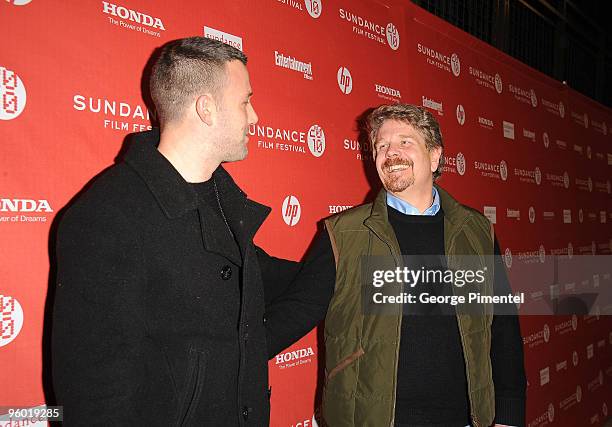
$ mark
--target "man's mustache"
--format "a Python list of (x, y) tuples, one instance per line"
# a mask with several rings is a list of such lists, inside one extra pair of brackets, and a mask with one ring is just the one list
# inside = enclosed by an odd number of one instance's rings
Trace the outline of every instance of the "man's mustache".
[(409, 159), (397, 158), (386, 159), (385, 161), (382, 165), (382, 168), (385, 169), (394, 166), (401, 165), (405, 165), (411, 167), (413, 167), (413, 161)]

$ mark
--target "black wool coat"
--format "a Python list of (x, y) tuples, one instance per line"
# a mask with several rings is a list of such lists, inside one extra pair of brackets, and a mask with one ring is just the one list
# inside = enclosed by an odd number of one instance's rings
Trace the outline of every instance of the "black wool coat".
[[(213, 174), (227, 224), (205, 206), (198, 206), (196, 192), (157, 150), (158, 132), (152, 131), (137, 135), (124, 160), (105, 171), (67, 211), (59, 226), (57, 244), (57, 279), (52, 334), (53, 381), (58, 403), (64, 406), (64, 426), (263, 426), (269, 424), (268, 358), (283, 348), (267, 349), (264, 289), (262, 275), (270, 286), (289, 282), (297, 271), (299, 264), (271, 257), (253, 244), (253, 237), (271, 209), (248, 199), (221, 166)], [(239, 249), (228, 241), (228, 225), (235, 236)]]

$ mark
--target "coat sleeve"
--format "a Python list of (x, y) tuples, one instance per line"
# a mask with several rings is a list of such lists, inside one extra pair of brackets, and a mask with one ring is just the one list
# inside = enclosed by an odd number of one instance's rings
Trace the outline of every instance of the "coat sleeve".
[(279, 296), (286, 292), (300, 270), (303, 263), (275, 257), (269, 255), (261, 248), (256, 246), (256, 251), (261, 271), (264, 290), (264, 294), (266, 307), (270, 306)]
[[(515, 304), (507, 306), (498, 306), (492, 322), (491, 355), (493, 381), (495, 389), (495, 402), (496, 410), (495, 423), (520, 427), (525, 426), (526, 404), (526, 379), (524, 365), (523, 347), (517, 310)], [(512, 292), (502, 258), (497, 240), (495, 240), (495, 295), (506, 295)]]
[(146, 368), (143, 342), (146, 335), (143, 318), (143, 280), (141, 252), (135, 231), (120, 212), (104, 206), (78, 204), (70, 208), (60, 223), (57, 239), (57, 271), (52, 332), (52, 364), (54, 389), (59, 404), (64, 406), (64, 425), (136, 425), (147, 410), (137, 398), (141, 392)]
[(325, 317), (329, 303), (333, 295), (335, 280), (335, 263), (328, 234), (325, 230), (315, 240), (304, 262), (292, 281), (266, 305), (266, 328), (269, 359), (273, 357), (308, 333)]

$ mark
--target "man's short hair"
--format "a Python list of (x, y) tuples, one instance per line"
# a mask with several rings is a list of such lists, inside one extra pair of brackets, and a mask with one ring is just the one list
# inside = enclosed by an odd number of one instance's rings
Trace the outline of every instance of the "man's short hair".
[(160, 53), (153, 66), (150, 81), (150, 92), (157, 111), (157, 116), (161, 124), (180, 118), (187, 103), (195, 97), (206, 92), (212, 93), (219, 101), (226, 76), (224, 68), (225, 64), (236, 59), (246, 65), (247, 59), (243, 52), (222, 42), (202, 37), (190, 37), (176, 40), (169, 42), (162, 47)]
[(433, 173), (434, 180), (441, 176), (444, 163), (443, 142), (439, 124), (433, 115), (424, 108), (408, 104), (390, 104), (380, 106), (371, 112), (367, 119), (367, 124), (370, 141), (373, 149), (378, 131), (385, 121), (390, 120), (396, 120), (409, 124), (423, 136), (427, 149), (431, 151), (439, 146), (442, 150), (438, 167)]

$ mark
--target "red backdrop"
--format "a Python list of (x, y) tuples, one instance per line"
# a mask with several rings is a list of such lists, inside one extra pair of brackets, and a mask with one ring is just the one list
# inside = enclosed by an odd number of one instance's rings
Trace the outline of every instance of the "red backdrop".
[[(512, 277), (512, 264), (538, 253), (611, 255), (610, 167), (612, 160), (607, 124), (612, 124), (612, 112), (412, 5), (401, 0), (269, 0), (254, 2), (218, 1), (214, 2), (184, 1), (179, 9), (162, 0), (79, 1), (8, 0), (0, 3), (0, 97), (0, 305), (2, 326), (0, 340), (0, 405), (43, 406), (43, 327), (49, 272), (48, 240), (53, 218), (91, 177), (112, 163), (128, 133), (150, 128), (146, 99), (141, 90), (144, 67), (153, 50), (171, 39), (195, 35), (220, 38), (247, 52), (259, 123), (250, 129), (249, 158), (228, 168), (250, 197), (274, 208), (255, 240), (272, 254), (299, 260), (314, 236), (317, 220), (363, 202), (371, 191), (367, 148), (360, 145), (356, 119), (369, 108), (384, 103), (397, 101), (424, 105), (439, 117), (445, 140), (446, 171), (440, 183), (460, 200), (492, 218)], [(612, 322), (608, 316), (521, 316), (528, 380), (528, 427), (602, 425), (612, 405)], [(272, 426), (313, 426), (319, 351), (315, 331), (270, 362), (272, 388)], [(564, 291), (577, 292), (594, 280), (587, 276), (583, 282), (564, 284)], [(598, 278), (600, 286), (612, 286), (609, 273)], [(526, 299), (539, 300), (544, 294), (529, 290)], [(300, 62), (299, 67), (284, 66), (287, 57)], [(597, 313), (610, 313), (611, 306), (602, 306)]]

